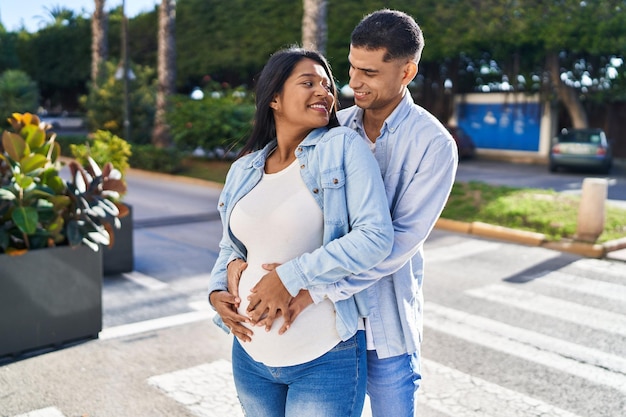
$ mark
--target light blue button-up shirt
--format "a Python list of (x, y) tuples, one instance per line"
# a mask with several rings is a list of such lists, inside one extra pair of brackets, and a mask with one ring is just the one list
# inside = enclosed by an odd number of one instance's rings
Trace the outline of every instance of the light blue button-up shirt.
[[(353, 276), (324, 288), (316, 288), (310, 291), (315, 302), (325, 296), (333, 300), (339, 300), (349, 296), (359, 289), (367, 293), (368, 311), (361, 311), (369, 317), (373, 339), (378, 356), (384, 358), (410, 353), (418, 352), (422, 338), (423, 318), (423, 304), (422, 285), (424, 268), (423, 245), (443, 210), (454, 182), (458, 160), (458, 153), (454, 140), (441, 123), (424, 109), (414, 103), (407, 89), (404, 98), (383, 124), (380, 135), (375, 142), (375, 154), (384, 182), (395, 233), (392, 254), (375, 267), (364, 274)], [(350, 127), (366, 137), (363, 125), (363, 110), (354, 106), (339, 112), (339, 119), (342, 125)]]
[[(393, 243), (394, 231), (387, 205), (384, 187), (376, 162), (363, 139), (353, 129), (338, 127), (330, 130), (323, 128), (312, 131), (301, 143), (295, 151), (303, 181), (322, 210), (324, 219), (323, 246), (310, 253), (306, 253), (279, 266), (276, 270), (281, 280), (293, 297), (301, 290), (318, 286), (327, 286), (354, 274), (359, 274), (371, 268), (390, 254)], [(263, 175), (266, 158), (276, 145), (274, 140), (263, 149), (245, 156), (234, 162), (230, 169), (218, 203), (223, 229), (219, 255), (211, 274), (208, 291), (227, 290), (227, 263), (234, 258), (246, 259), (247, 249), (231, 232), (229, 225), (232, 209), (238, 201), (257, 185)], [(367, 295), (354, 292), (355, 296), (344, 297), (340, 300), (334, 300), (337, 315), (336, 326), (340, 336), (344, 341), (356, 333), (359, 316), (358, 303), (365, 305)], [(220, 318), (216, 316), (216, 323), (226, 330)]]

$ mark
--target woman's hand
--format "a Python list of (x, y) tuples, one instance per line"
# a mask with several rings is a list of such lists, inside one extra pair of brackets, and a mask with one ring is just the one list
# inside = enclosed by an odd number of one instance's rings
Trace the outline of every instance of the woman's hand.
[(247, 297), (250, 303), (247, 309), (248, 316), (253, 324), (259, 326), (265, 326), (266, 331), (270, 331), (274, 320), (281, 315), (284, 317), (286, 322), (291, 322), (290, 316), (289, 305), (292, 297), (283, 284), (274, 268), (270, 265), (263, 265), (266, 270), (271, 268), (270, 272), (262, 277), (260, 281), (251, 289), (251, 295)]
[(235, 297), (235, 305), (238, 309), (240, 304), (239, 291), (239, 284), (242, 272), (247, 268), (248, 264), (241, 259), (235, 259), (228, 264), (227, 269), (228, 291), (231, 294)]
[(253, 334), (252, 330), (240, 323), (250, 323), (250, 320), (246, 317), (238, 313), (236, 305), (238, 297), (236, 297), (227, 291), (215, 291), (210, 294), (210, 302), (222, 319), (224, 323), (231, 331), (234, 335), (244, 342), (250, 341)]

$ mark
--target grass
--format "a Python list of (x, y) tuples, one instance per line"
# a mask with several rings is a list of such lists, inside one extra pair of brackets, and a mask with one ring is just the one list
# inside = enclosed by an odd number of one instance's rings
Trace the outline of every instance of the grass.
[[(453, 187), (450, 197), (442, 214), (442, 218), (469, 222), (476, 221), (511, 228), (542, 233), (550, 240), (557, 240), (573, 238), (576, 232), (578, 211), (580, 197), (556, 192), (551, 190), (494, 186), (476, 182), (456, 183)], [(182, 171), (178, 174), (192, 177), (223, 183), (231, 162), (218, 160), (209, 160), (198, 158), (185, 158)], [(606, 206), (605, 227), (597, 242), (601, 243), (612, 240), (626, 237), (626, 210), (612, 206)]]
[[(477, 221), (516, 229), (544, 233), (549, 240), (560, 240), (564, 238), (573, 238), (577, 228), (578, 209), (580, 204), (580, 197), (556, 192), (551, 190), (523, 188), (517, 188), (502, 186), (493, 186), (477, 182), (455, 183), (447, 204), (442, 214), (443, 218), (470, 222)], [(607, 205), (605, 212), (605, 229), (598, 239), (598, 243), (626, 237), (626, 210), (613, 206)]]

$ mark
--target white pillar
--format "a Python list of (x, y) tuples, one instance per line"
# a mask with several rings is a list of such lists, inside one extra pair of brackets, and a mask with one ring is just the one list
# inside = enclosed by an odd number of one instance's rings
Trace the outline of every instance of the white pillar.
[(595, 242), (602, 232), (604, 228), (605, 220), (605, 203), (608, 193), (608, 180), (600, 178), (585, 178), (583, 182), (581, 199), (579, 208), (578, 217), (576, 240), (591, 242)]

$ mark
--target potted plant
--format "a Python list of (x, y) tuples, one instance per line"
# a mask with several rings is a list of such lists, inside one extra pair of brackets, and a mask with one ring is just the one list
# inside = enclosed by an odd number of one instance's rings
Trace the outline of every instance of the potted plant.
[(74, 340), (97, 336), (102, 327), (102, 259), (100, 247), (111, 243), (114, 229), (118, 227), (125, 208), (114, 199), (126, 189), (118, 171), (108, 162), (101, 168), (91, 157), (85, 167), (74, 160), (69, 162), (70, 180), (64, 180), (61, 176), (60, 148), (49, 126), (41, 123), (38, 117), (29, 113), (15, 114), (9, 118), (10, 128), (2, 132), (0, 151), (0, 272), (0, 356), (61, 344)]
[[(121, 174), (121, 181), (125, 182), (125, 174), (129, 166), (128, 158), (132, 155), (130, 143), (107, 130), (98, 130), (90, 136), (88, 142), (81, 144), (73, 144), (69, 146), (73, 156), (78, 162), (84, 165), (92, 158), (100, 165), (104, 165), (109, 161)], [(116, 274), (134, 271), (133, 226), (132, 207), (122, 201), (125, 193), (120, 193), (114, 200), (123, 206), (127, 214), (120, 216), (121, 222), (120, 228), (115, 232), (115, 239), (109, 246), (103, 246), (103, 271), (104, 275)]]

